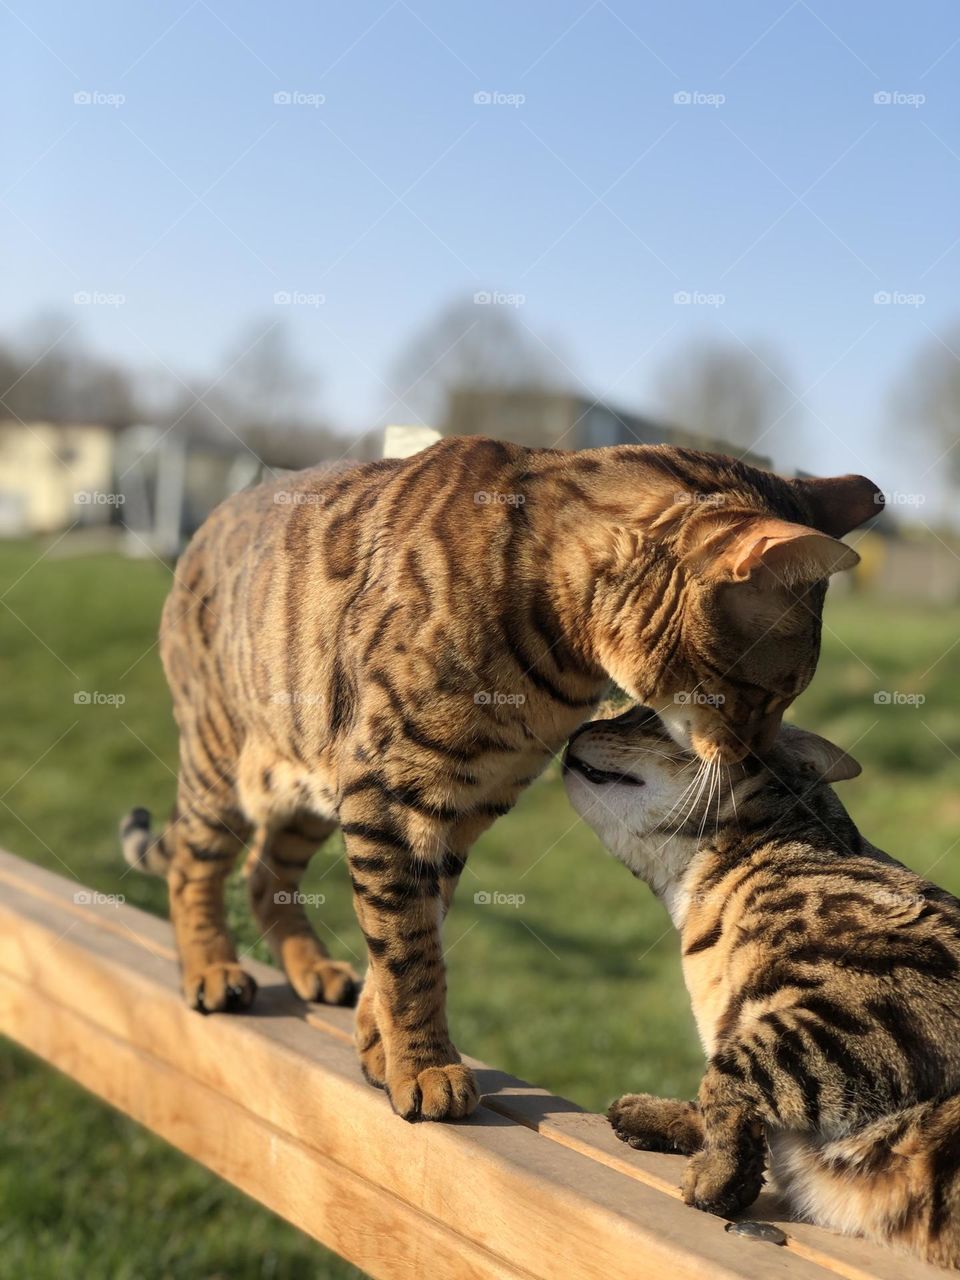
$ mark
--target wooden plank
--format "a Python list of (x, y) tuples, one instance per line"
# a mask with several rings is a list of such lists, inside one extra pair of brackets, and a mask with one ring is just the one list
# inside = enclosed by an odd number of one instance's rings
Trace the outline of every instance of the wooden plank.
[[(564, 1100), (477, 1063), (486, 1104), (472, 1123), (456, 1126), (405, 1126), (360, 1078), (352, 1049), (350, 1010), (304, 1008), (269, 966), (251, 965), (262, 987), (258, 1016), (199, 1018), (179, 1001), (169, 925), (131, 907), (73, 900), (82, 887), (0, 852), (0, 884), (5, 886), (0, 914), (0, 969), (18, 984), (42, 995), (51, 1011), (63, 1000), (62, 977), (66, 967), (78, 1012), (107, 1038), (208, 1090), (262, 1124), (466, 1241), (483, 1260), (530, 1275), (555, 1276), (682, 1275), (807, 1276), (840, 1275), (852, 1280), (934, 1277), (942, 1273), (878, 1248), (797, 1224), (787, 1224), (789, 1248), (753, 1245), (723, 1234), (723, 1222), (687, 1209), (677, 1201), (680, 1159), (632, 1151), (618, 1142), (601, 1117), (588, 1115)], [(342, 1253), (342, 1244), (322, 1234), (327, 1225), (297, 1223)], [(777, 1215), (777, 1206), (769, 1203), (749, 1212), (751, 1217)], [(0, 1024), (18, 1039), (41, 1034), (31, 1026), (15, 1030)], [(367, 1261), (358, 1262), (374, 1274), (407, 1274), (402, 1256), (396, 1272), (376, 1271)], [(251, 1193), (278, 1208), (269, 1188)], [(197, 1158), (209, 1164), (207, 1148), (198, 1142)], [(163, 1133), (164, 1115), (152, 1127)]]
[(689, 1210), (484, 1108), (466, 1125), (408, 1125), (392, 1114), (384, 1096), (363, 1083), (351, 1047), (304, 1026), (277, 975), (263, 990), (260, 1016), (201, 1018), (187, 1010), (179, 997), (173, 965), (126, 940), (11, 889), (0, 909), (0, 971), (53, 1001), (62, 1000), (65, 976), (86, 1020), (247, 1110), (253, 1116), (395, 1196), (514, 1267), (549, 1280), (655, 1274), (738, 1276), (824, 1275), (817, 1266), (785, 1271), (789, 1261), (781, 1250), (764, 1251), (724, 1234), (722, 1222)]
[(462, 1277), (467, 1280), (527, 1280), (530, 1274), (512, 1267), (283, 1132), (264, 1125), (243, 1108), (108, 1033), (70, 1008), (0, 973), (0, 1025), (26, 1047), (104, 1099), (372, 1275), (417, 1280), (429, 1273)]

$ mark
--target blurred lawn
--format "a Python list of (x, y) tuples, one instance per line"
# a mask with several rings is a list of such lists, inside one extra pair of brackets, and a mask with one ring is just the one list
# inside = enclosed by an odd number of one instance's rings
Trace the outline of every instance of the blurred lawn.
[[(687, 1096), (695, 1090), (702, 1062), (680, 977), (676, 944), (663, 911), (575, 819), (554, 770), (481, 840), (472, 856), (446, 930), (454, 1036), (462, 1049), (597, 1110), (627, 1088)], [(16, 853), (153, 912), (166, 912), (162, 883), (124, 872), (115, 837), (117, 816), (137, 802), (165, 815), (173, 796), (176, 739), (154, 641), (169, 572), (159, 564), (104, 555), (40, 559), (41, 545), (0, 543), (0, 842)], [(360, 1274), (5, 1041), (0, 1044), (0, 1274), (53, 1280), (63, 1276), (139, 1280), (167, 1277), (346, 1277)], [(844, 798), (870, 839), (960, 894), (960, 609), (903, 609), (853, 596), (829, 602), (819, 677), (797, 707), (796, 719), (831, 736), (863, 761), (864, 776), (843, 788)], [(336, 953), (359, 961), (362, 953), (337, 840), (317, 856), (303, 889), (328, 897), (316, 917)], [(237, 935), (248, 946), (256, 937), (236, 887), (231, 908)], [(924, 705), (874, 702), (876, 692), (924, 694)], [(123, 705), (75, 703), (80, 690), (124, 697)], [(519, 906), (476, 903), (480, 891), (524, 896)]]

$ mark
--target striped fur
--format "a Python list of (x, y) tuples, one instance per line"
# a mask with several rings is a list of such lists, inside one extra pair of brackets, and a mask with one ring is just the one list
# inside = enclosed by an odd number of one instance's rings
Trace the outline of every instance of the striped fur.
[(684, 975), (708, 1063), (696, 1103), (626, 1094), (611, 1106), (610, 1119), (620, 1137), (637, 1148), (677, 1151), (690, 1156), (682, 1185), (686, 1202), (726, 1216), (749, 1206), (761, 1188), (765, 1159), (795, 1212), (827, 1227), (882, 1240), (940, 1265), (960, 1266), (960, 901), (877, 850), (862, 837), (826, 781), (853, 776), (859, 766), (822, 739), (785, 727), (765, 764), (753, 760), (698, 776), (696, 760), (670, 740), (654, 713), (642, 708), (583, 728), (569, 747), (565, 775), (572, 802), (614, 853), (664, 900), (680, 933)]
[(123, 844), (129, 862), (166, 872), (187, 998), (198, 1010), (245, 1009), (255, 989), (238, 962), (224, 923), (223, 882), (245, 843), (252, 909), (261, 932), (304, 998), (347, 1003), (357, 990), (350, 966), (330, 959), (296, 895), (312, 852), (339, 824), (370, 964), (356, 1019), (362, 1068), (407, 1118), (458, 1118), (476, 1106), (476, 1088), (447, 1033), (440, 927), (473, 841), (517, 796), (592, 710), (612, 677), (639, 696), (664, 696), (699, 685), (722, 691), (727, 701), (690, 720), (689, 736), (703, 753), (740, 756), (810, 678), (817, 656), (820, 608), (827, 574), (856, 558), (835, 537), (877, 509), (867, 480), (787, 482), (727, 459), (662, 448), (625, 448), (573, 454), (532, 450), (476, 438), (444, 441), (410, 459), (306, 471), (237, 495), (213, 513), (182, 556), (163, 615), (160, 646), (181, 737), (180, 776), (173, 820), (156, 839), (142, 810), (126, 819)]

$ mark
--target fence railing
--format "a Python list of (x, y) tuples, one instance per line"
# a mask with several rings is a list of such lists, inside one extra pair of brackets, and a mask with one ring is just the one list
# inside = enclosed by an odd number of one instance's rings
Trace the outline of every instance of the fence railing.
[[(704, 1278), (894, 1280), (944, 1274), (862, 1242), (841, 1238), (805, 1225), (780, 1223), (788, 1237), (786, 1247), (754, 1243), (726, 1232), (724, 1221), (688, 1208), (679, 1199), (680, 1158), (631, 1151), (618, 1142), (602, 1117), (482, 1064), (474, 1062), (485, 1097), (479, 1112), (466, 1124), (408, 1124), (393, 1115), (385, 1097), (362, 1081), (352, 1044), (352, 1011), (302, 1005), (275, 969), (245, 960), (261, 986), (256, 1007), (249, 1015), (200, 1017), (181, 1002), (171, 931), (166, 921), (93, 893), (77, 883), (0, 852), (0, 1030), (374, 1277), (441, 1280), (661, 1278), (700, 1280)], [(748, 1217), (777, 1222), (776, 1203), (764, 1195)]]

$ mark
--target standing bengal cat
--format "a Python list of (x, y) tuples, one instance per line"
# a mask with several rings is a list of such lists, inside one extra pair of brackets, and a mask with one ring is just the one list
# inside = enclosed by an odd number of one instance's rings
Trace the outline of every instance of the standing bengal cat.
[(224, 925), (224, 880), (247, 840), (250, 895), (255, 918), (296, 991), (307, 1000), (351, 1003), (357, 984), (350, 966), (332, 961), (295, 894), (312, 852), (340, 824), (370, 962), (356, 1018), (362, 1069), (405, 1118), (445, 1119), (468, 1115), (478, 1102), (474, 1081), (448, 1037), (440, 928), (472, 843), (515, 799), (595, 706), (611, 678), (637, 697), (663, 699), (697, 687), (722, 697), (678, 707), (678, 728), (702, 755), (734, 760), (775, 731), (784, 707), (808, 684), (818, 656), (821, 608), (828, 574), (857, 560), (837, 538), (878, 511), (875, 487), (862, 477), (788, 482), (730, 459), (665, 447), (622, 447), (574, 453), (532, 450), (481, 438), (445, 439), (417, 456), (348, 468), (308, 470), (236, 495), (214, 511), (181, 557), (162, 618), (160, 648), (181, 736), (178, 799), (168, 828), (154, 840), (145, 810), (131, 813), (121, 827), (127, 861), (166, 872), (186, 999), (200, 1011), (247, 1008), (255, 994)]
[(680, 933), (684, 976), (708, 1062), (696, 1103), (626, 1094), (608, 1112), (618, 1136), (635, 1147), (689, 1155), (682, 1188), (686, 1202), (725, 1216), (748, 1207), (760, 1191), (767, 1146), (773, 1178), (795, 1212), (819, 1224), (895, 1245), (940, 1265), (960, 1267), (960, 901), (875, 848), (861, 835), (828, 783), (856, 776), (858, 764), (823, 738), (786, 725), (762, 764), (754, 758), (717, 773), (713, 785), (692, 754), (677, 746), (651, 710), (638, 707), (611, 721), (597, 721), (574, 735), (564, 765), (570, 799), (611, 851), (660, 896)]

